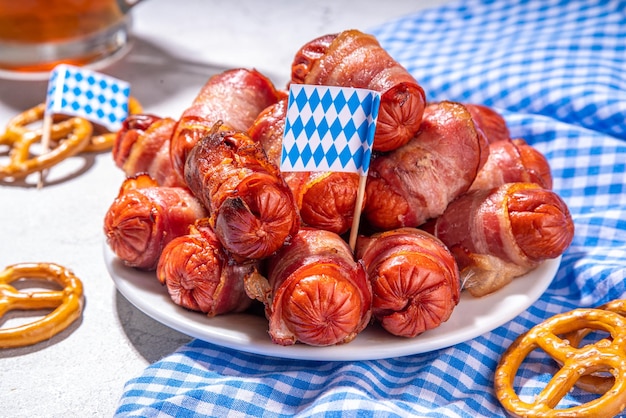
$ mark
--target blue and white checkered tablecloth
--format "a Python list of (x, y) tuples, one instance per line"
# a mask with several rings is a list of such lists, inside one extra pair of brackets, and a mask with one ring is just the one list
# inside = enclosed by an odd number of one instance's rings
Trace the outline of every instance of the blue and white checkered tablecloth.
[[(414, 74), (426, 90), (429, 100), (452, 100), (487, 104), (503, 112), (513, 136), (524, 138), (547, 156), (554, 173), (554, 189), (566, 200), (574, 219), (577, 233), (550, 288), (529, 309), (505, 325), (465, 343), (425, 354), (383, 360), (348, 362), (319, 362), (277, 359), (225, 349), (196, 339), (150, 367), (126, 384), (118, 408), (118, 416), (289, 416), (312, 417), (331, 416), (388, 417), (420, 416), (437, 417), (477, 417), (506, 416), (493, 392), (494, 369), (504, 349), (521, 333), (553, 315), (579, 307), (595, 306), (626, 295), (626, 1), (519, 0), (515, 1), (462, 0), (434, 9), (420, 12), (369, 30), (378, 37), (384, 47)], [(549, 361), (540, 355), (521, 368), (525, 394), (534, 393), (549, 376)], [(569, 407), (591, 399), (577, 388), (565, 398)]]

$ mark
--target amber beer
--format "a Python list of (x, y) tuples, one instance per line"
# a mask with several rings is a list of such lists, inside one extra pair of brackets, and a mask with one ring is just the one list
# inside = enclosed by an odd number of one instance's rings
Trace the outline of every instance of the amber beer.
[(103, 59), (120, 50), (127, 42), (129, 19), (119, 5), (125, 2), (118, 0), (0, 0), (0, 70), (29, 72), (46, 71), (61, 62), (77, 65), (82, 65)]

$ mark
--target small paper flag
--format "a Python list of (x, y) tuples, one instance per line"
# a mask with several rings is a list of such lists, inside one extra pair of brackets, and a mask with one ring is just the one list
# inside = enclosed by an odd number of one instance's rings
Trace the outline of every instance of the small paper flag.
[(46, 115), (51, 115), (57, 113), (82, 117), (92, 122), (103, 126), (110, 131), (116, 131), (120, 129), (129, 112), (128, 105), (130, 90), (129, 83), (115, 78), (83, 68), (62, 64), (53, 69), (49, 80), (46, 101)]
[(369, 168), (372, 147), (380, 101), (380, 93), (371, 90), (342, 87), (292, 84), (289, 91), (288, 104), (281, 156), (281, 171), (332, 171), (355, 172), (365, 175)]

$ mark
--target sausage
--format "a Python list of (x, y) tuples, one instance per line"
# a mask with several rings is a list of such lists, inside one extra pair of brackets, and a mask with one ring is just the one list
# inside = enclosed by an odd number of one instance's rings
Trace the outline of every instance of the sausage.
[(201, 218), (191, 225), (187, 234), (175, 238), (165, 246), (160, 257), (156, 271), (158, 280), (165, 286), (173, 302), (178, 305), (188, 309), (205, 313), (210, 317), (227, 313), (240, 312), (247, 310), (251, 305), (253, 300), (248, 297), (244, 288), (244, 277), (258, 269), (258, 263), (238, 263), (228, 256), (210, 225), (207, 218)]
[(492, 108), (485, 105), (470, 103), (463, 103), (472, 116), (476, 127), (484, 133), (489, 143), (501, 141), (508, 141), (511, 139), (509, 130), (505, 120), (500, 113), (499, 113)]
[(368, 324), (371, 318), (371, 305), (372, 301), (371, 286), (366, 276), (363, 264), (354, 260), (352, 252), (344, 240), (338, 235), (329, 231), (304, 227), (300, 229), (290, 244), (280, 249), (275, 255), (268, 259), (266, 277), (259, 275), (250, 276), (245, 284), (249, 296), (264, 302), (269, 323), (269, 333), (273, 342), (280, 345), (292, 345), (298, 342), (315, 346), (326, 346), (345, 343), (353, 340)]
[(184, 171), (186, 183), (192, 192), (202, 203), (209, 213), (210, 222), (223, 246), (237, 259), (261, 259), (269, 256), (290, 240), (300, 227), (300, 218), (292, 193), (282, 178), (277, 167), (269, 161), (260, 144), (254, 141), (244, 132), (223, 130), (218, 128), (212, 133), (197, 142), (190, 152)]
[(571, 244), (574, 234), (574, 224), (567, 205), (554, 191), (546, 189), (534, 183), (508, 183), (496, 188), (475, 190), (467, 193), (452, 202), (441, 216), (425, 224), (422, 228), (439, 238), (450, 249), (458, 263), (465, 289), (475, 296), (481, 296), (492, 292), (509, 283), (512, 279), (528, 272), (537, 267), (542, 261), (560, 256)]
[(552, 189), (552, 176), (549, 164), (544, 155), (535, 148), (528, 144), (522, 139), (514, 139), (507, 141), (498, 141), (489, 143), (489, 155), (485, 164), (478, 173), (469, 190), (494, 188), (506, 183), (521, 182), (534, 182), (547, 189)]
[(178, 121), (171, 139), (170, 152), (173, 167), (182, 179), (184, 179), (184, 168), (188, 154), (195, 143), (210, 132), (216, 123), (220, 123), (223, 128), (244, 131), (252, 124), (261, 111), (281, 98), (286, 96), (286, 92), (277, 90), (271, 81), (258, 71), (241, 68), (235, 68), (215, 75), (209, 78), (192, 103), (190, 107), (184, 110)]
[(378, 233), (368, 237), (360, 236), (357, 242), (357, 256), (362, 259), (372, 286), (373, 300), (372, 315), (387, 331), (394, 335), (410, 338), (437, 327), (449, 319), (460, 298), (460, 274), (454, 257), (441, 241), (427, 232), (414, 228), (407, 227)]
[(138, 136), (147, 130), (152, 124), (161, 119), (161, 117), (151, 114), (131, 114), (124, 120), (120, 129), (117, 133), (112, 149), (112, 153), (113, 159), (117, 167), (122, 168), (127, 159)]
[(389, 151), (395, 149), (409, 141), (419, 129), (426, 101), (424, 90), (410, 73), (387, 53), (374, 36), (355, 30), (347, 30), (337, 34), (329, 34), (315, 39), (302, 46), (295, 55), (292, 64), (291, 83), (363, 88), (381, 92), (380, 106), (373, 146), (373, 151)]
[(168, 117), (162, 118), (152, 115), (131, 115), (126, 119), (117, 135), (117, 145), (113, 154), (116, 165), (122, 169), (128, 178), (139, 174), (146, 173), (156, 181), (158, 185), (170, 187), (171, 186), (186, 187), (186, 185), (174, 171), (170, 156), (170, 139), (176, 123), (174, 119)]
[(143, 270), (155, 270), (161, 253), (166, 244), (176, 237), (186, 234), (190, 225), (207, 214), (203, 206), (186, 188), (158, 186), (155, 180), (145, 174), (129, 178), (123, 182), (118, 195), (105, 214), (104, 229), (107, 244), (125, 265)]
[[(359, 173), (322, 171), (324, 172), (283, 172), (282, 175), (294, 196), (303, 224), (315, 228), (325, 229), (340, 234), (347, 232), (352, 225), (353, 218), (359, 184)], [(279, 167), (280, 162), (287, 107), (287, 97), (270, 106), (261, 112), (248, 131), (251, 138), (260, 143), (271, 161)]]
[(363, 214), (369, 225), (377, 230), (387, 230), (402, 227), (416, 227), (442, 214), (450, 202), (468, 190), (488, 156), (488, 144), (484, 135), (477, 130), (467, 109), (459, 103), (445, 101), (427, 105), (419, 133), (405, 145), (389, 153), (377, 156), (371, 163), (366, 190), (366, 202)]

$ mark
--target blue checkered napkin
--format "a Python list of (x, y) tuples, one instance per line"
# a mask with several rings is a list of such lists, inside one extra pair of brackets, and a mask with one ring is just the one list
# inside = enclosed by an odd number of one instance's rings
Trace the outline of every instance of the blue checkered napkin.
[(105, 127), (110, 131), (116, 131), (120, 129), (123, 121), (128, 115), (128, 103), (130, 91), (129, 83), (112, 77), (83, 68), (63, 64), (54, 68), (49, 79), (46, 102), (46, 115), (58, 113), (73, 116), (79, 116)]
[[(550, 316), (579, 307), (595, 306), (626, 295), (626, 142), (623, 134), (626, 106), (617, 106), (626, 99), (624, 42), (626, 32), (624, 2), (519, 2), (461, 1), (394, 21), (373, 30), (385, 47), (416, 75), (430, 98), (488, 103), (501, 110), (514, 137), (523, 137), (547, 156), (553, 170), (555, 190), (567, 201), (577, 230), (572, 245), (563, 256), (561, 267), (547, 292), (527, 310), (508, 323), (467, 342), (429, 353), (385, 360), (348, 362), (314, 362), (278, 359), (234, 351), (196, 340), (151, 366), (126, 384), (118, 408), (119, 416), (212, 416), (321, 417), (332, 416), (387, 417), (507, 417), (493, 392), (493, 373), (501, 355), (517, 336)], [(521, 396), (528, 400), (539, 392), (555, 368), (551, 361), (537, 351), (520, 367)], [(576, 406), (593, 398), (576, 388), (565, 397), (564, 406)], [(593, 37), (578, 35), (594, 33)]]
[(281, 156), (281, 170), (285, 172), (290, 171), (337, 171), (367, 173), (369, 166), (380, 100), (380, 93), (371, 90), (340, 87), (292, 84), (290, 88)]
[(623, 117), (626, 110), (626, 74), (624, 63), (626, 59), (626, 6), (624, 1), (589, 0), (491, 1), (468, 0), (410, 16), (375, 29), (374, 33), (393, 56), (401, 62), (424, 85), (429, 100), (454, 99), (480, 103), (521, 112), (547, 115), (571, 124), (585, 127), (624, 139), (626, 135), (626, 125)]

